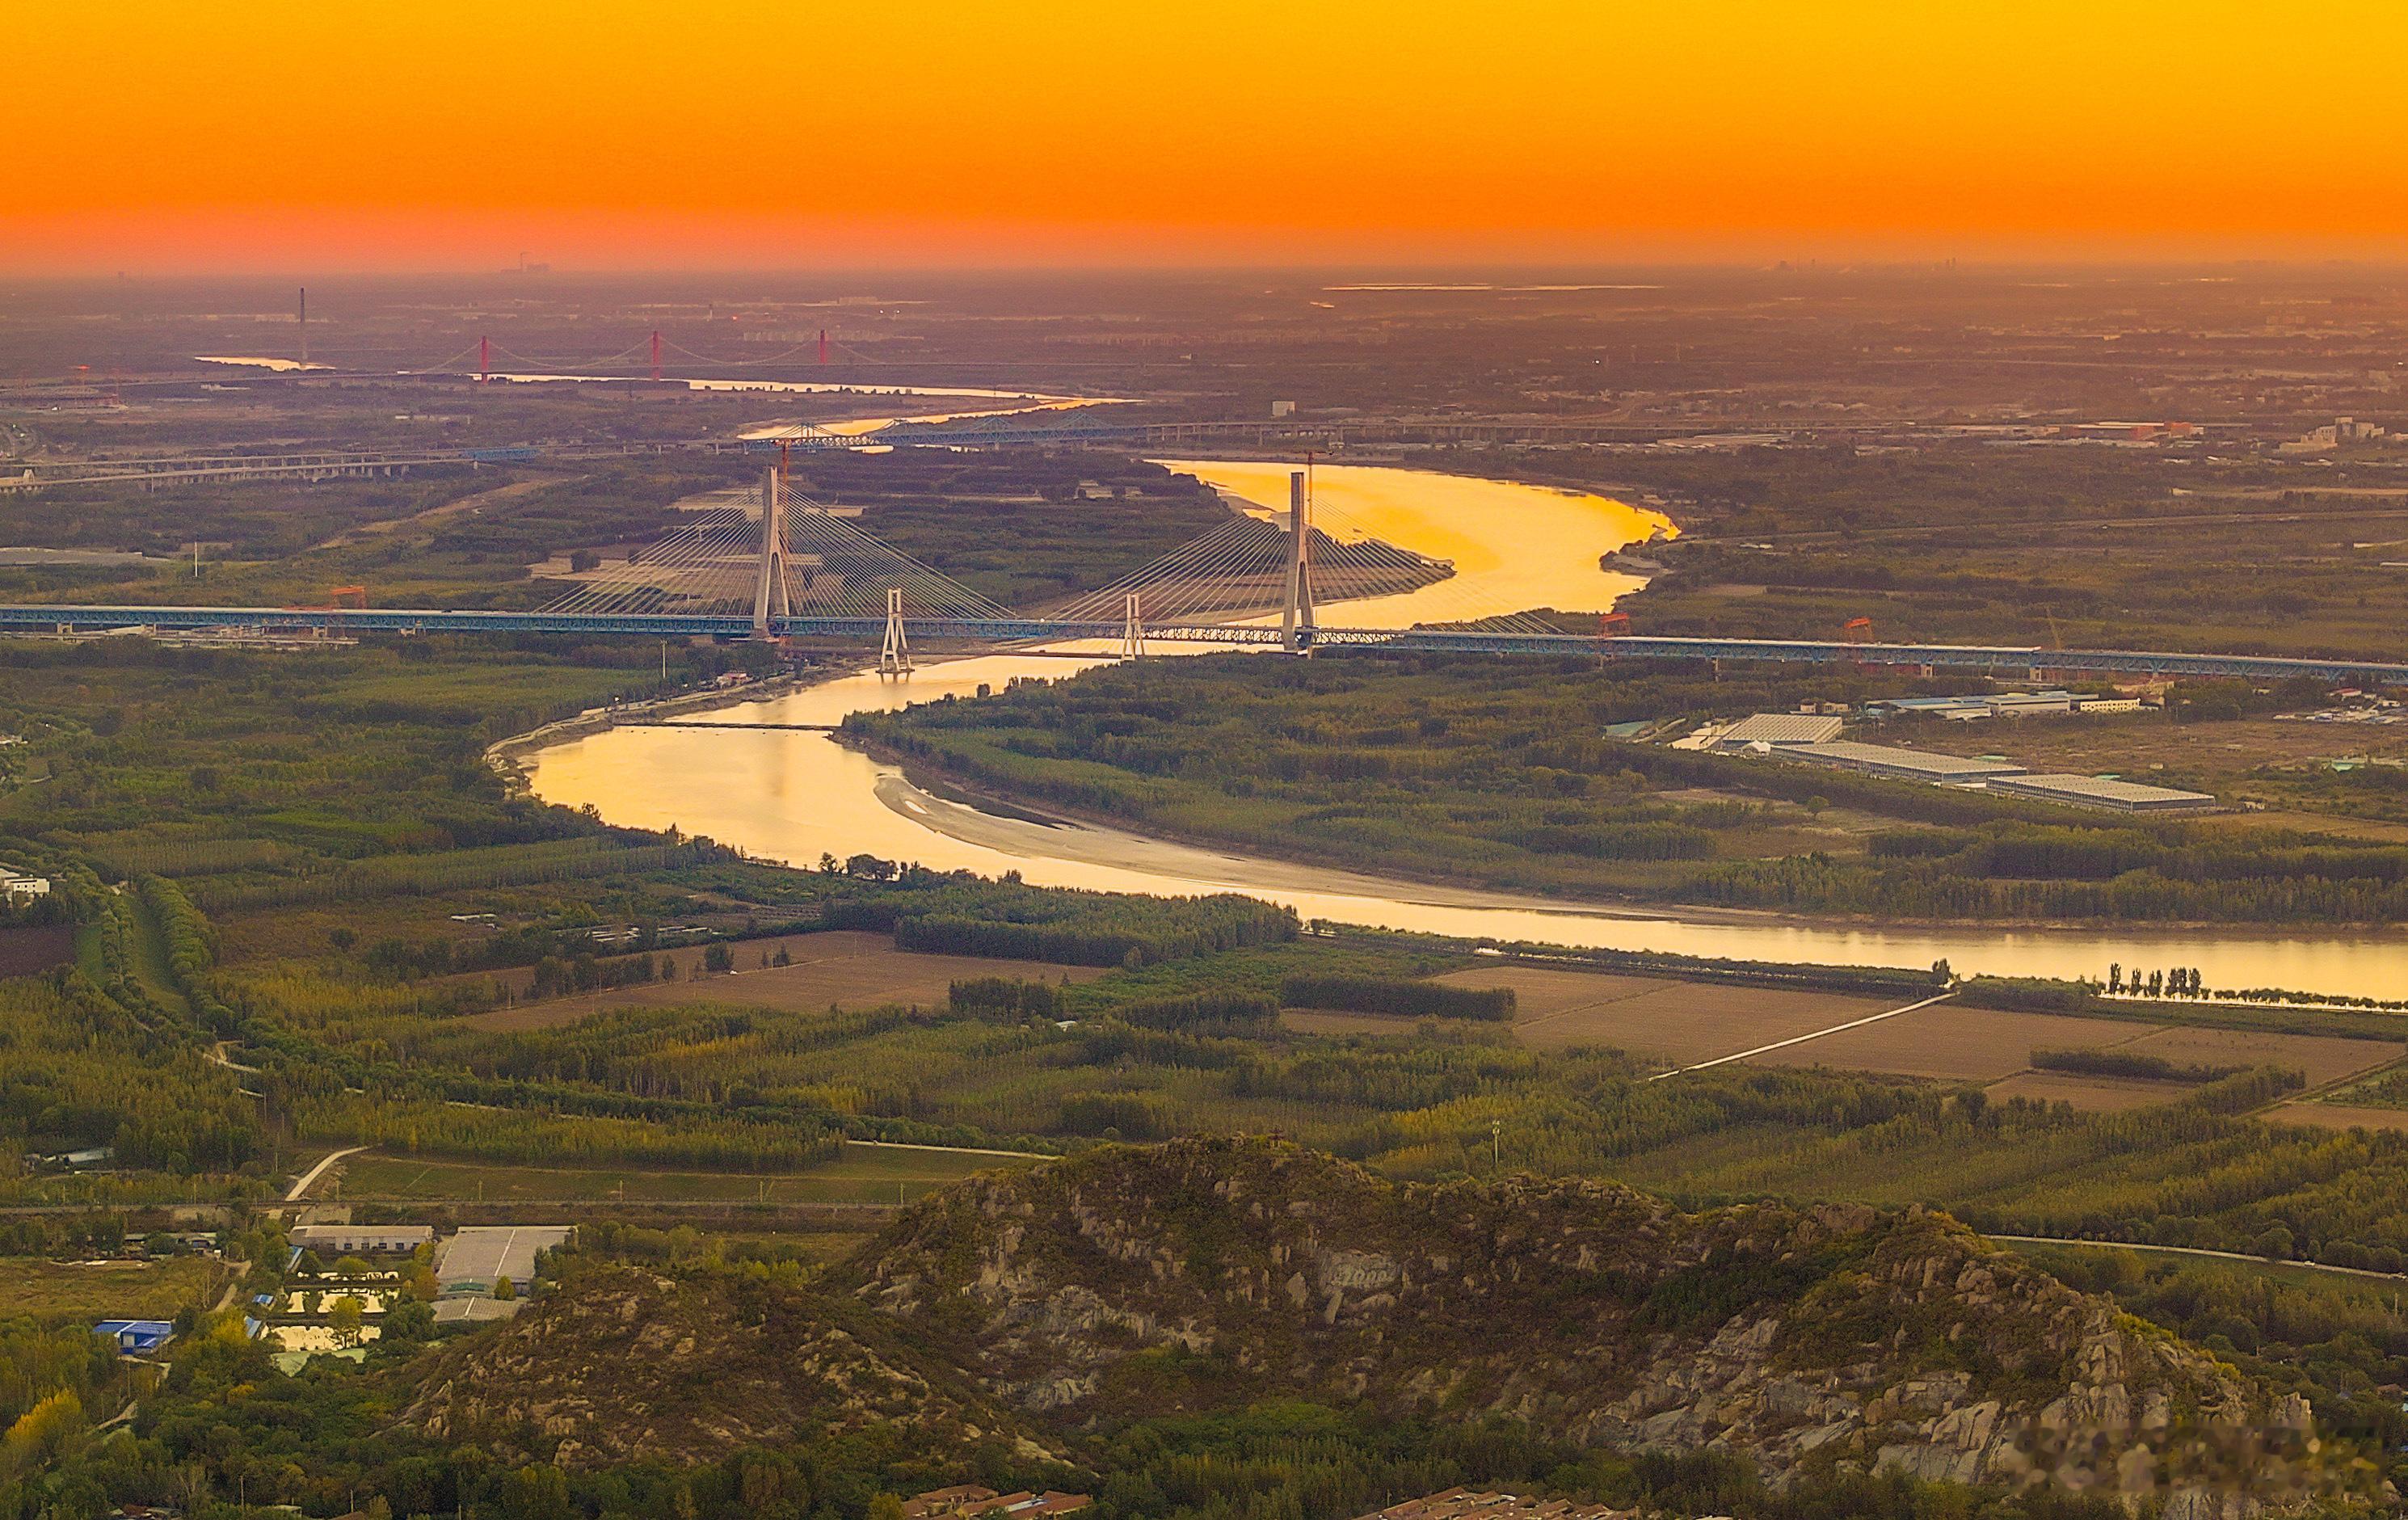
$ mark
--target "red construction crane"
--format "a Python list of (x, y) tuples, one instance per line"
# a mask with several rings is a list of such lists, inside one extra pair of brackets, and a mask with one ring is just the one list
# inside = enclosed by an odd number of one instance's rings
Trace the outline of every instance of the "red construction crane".
[(339, 613), (347, 609), (366, 610), (367, 594), (365, 585), (350, 585), (330, 588), (328, 603), (319, 605), (288, 605), (282, 609), (289, 611), (320, 612), (334, 614), (329, 619), (326, 632), (339, 638), (345, 631)]
[(1860, 667), (1867, 662), (1861, 647), (1871, 641), (1873, 631), (1872, 620), (1866, 616), (1856, 616), (1843, 624), (1842, 634), (1845, 641), (1857, 649), (1850, 657), (1853, 664)]

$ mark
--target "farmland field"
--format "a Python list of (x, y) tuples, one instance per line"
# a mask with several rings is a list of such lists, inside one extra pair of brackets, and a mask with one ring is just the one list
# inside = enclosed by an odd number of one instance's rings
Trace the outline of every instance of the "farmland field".
[(225, 1269), (217, 1260), (202, 1257), (179, 1257), (153, 1262), (117, 1261), (61, 1262), (27, 1257), (0, 1257), (0, 1319), (29, 1318), (44, 1324), (88, 1322), (108, 1318), (171, 1319), (185, 1306), (208, 1307), (222, 1289)]
[(36, 974), (70, 959), (75, 954), (75, 928), (69, 924), (13, 926), (0, 930), (0, 976), (11, 977)]
[[(697, 1002), (809, 1011), (871, 1008), (894, 1004), (942, 1006), (953, 981), (995, 976), (1054, 982), (1089, 981), (1105, 974), (1103, 968), (896, 950), (888, 935), (861, 931), (832, 931), (735, 943), (736, 971), (714, 976), (702, 973), (700, 947), (661, 953), (679, 965), (680, 979), (566, 997), (494, 1011), (467, 1020), (471, 1026), (507, 1031), (557, 1027), (607, 1009), (688, 1004)], [(781, 949), (794, 964), (761, 967), (761, 956), (776, 956)]]
[(2178, 1083), (2029, 1071), (2030, 1055), (2037, 1049), (2109, 1049), (2161, 1058), (2179, 1066), (2243, 1067), (2276, 1065), (2302, 1071), (2312, 1085), (2326, 1083), (2398, 1059), (2403, 1047), (2393, 1041), (2144, 1025), (2077, 1016), (1974, 1009), (1942, 1003), (1898, 1018), (1754, 1057), (1767, 1064), (1824, 1067), (1949, 1080), (1998, 1083), (1993, 1097), (2023, 1096), (2068, 1100), (2082, 1108), (2116, 1109), (2179, 1097), (2186, 1089)]
[(1584, 1045), (1610, 1046), (1678, 1064), (1700, 1061), (1839, 1025), (1899, 1005), (1895, 1001), (1852, 995), (1509, 966), (1473, 968), (1436, 978), (1444, 984), (1479, 988), (1511, 987), (1517, 996), (1517, 1012), (1511, 1027), (1521, 1042), (1544, 1051)]
[(2193, 1090), (2188, 1084), (2165, 1081), (2080, 1075), (2057, 1071), (2021, 1071), (1985, 1088), (1993, 1102), (2021, 1097), (2047, 1103), (2068, 1102), (2080, 1111), (2110, 1112), (2173, 1100)]
[(609, 1168), (555, 1168), (473, 1163), (370, 1153), (341, 1163), (340, 1197), (404, 1201), (606, 1201), (886, 1205), (915, 1198), (984, 1169), (1031, 1165), (1039, 1158), (853, 1143), (837, 1160), (798, 1172), (767, 1174)]
[(2312, 1087), (2367, 1070), (2408, 1053), (2400, 1042), (2249, 1031), (2170, 1027), (2158, 1029), (2120, 1045), (2120, 1049), (2185, 1065), (2276, 1065), (2301, 1071)]

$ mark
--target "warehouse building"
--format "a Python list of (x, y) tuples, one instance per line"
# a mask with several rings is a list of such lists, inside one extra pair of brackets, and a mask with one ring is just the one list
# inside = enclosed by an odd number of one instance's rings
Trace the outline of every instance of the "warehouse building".
[(166, 1321), (127, 1319), (100, 1321), (93, 1328), (96, 1335), (113, 1341), (122, 1354), (140, 1355), (160, 1350), (174, 1337), (173, 1326)]
[(1975, 721), (1994, 718), (2079, 713), (2092, 715), (2137, 712), (2143, 706), (2137, 697), (2082, 695), (2062, 689), (1951, 696), (1888, 698), (1869, 703), (1866, 710), (1872, 716), (1922, 716), (1952, 721)]
[(1781, 756), (1887, 778), (1949, 785), (1978, 785), (1997, 778), (2025, 775), (2027, 767), (2003, 760), (1961, 757), (1895, 747), (1844, 741), (1780, 746), (1773, 753)]
[(1837, 716), (1799, 713), (1758, 713), (1738, 721), (1713, 740), (1713, 748), (1726, 751), (1742, 749), (1754, 744), (1781, 745), (1821, 743), (1836, 739), (1842, 728), (1842, 720)]
[(2115, 779), (2068, 774), (2028, 774), (1999, 779), (1989, 783), (1990, 791), (2052, 803), (2140, 813), (2198, 811), (2217, 808), (2217, 799), (2212, 795), (2127, 782)]
[(333, 1255), (407, 1255), (433, 1240), (433, 1228), (424, 1225), (356, 1226), (345, 1224), (318, 1224), (297, 1226), (288, 1233), (288, 1243), (294, 1248), (309, 1250), (322, 1256)]
[(573, 1232), (569, 1226), (464, 1226), (442, 1244), (434, 1268), (441, 1292), (446, 1296), (461, 1293), (490, 1295), (498, 1281), (505, 1278), (521, 1286), (534, 1279), (538, 1254), (567, 1242)]

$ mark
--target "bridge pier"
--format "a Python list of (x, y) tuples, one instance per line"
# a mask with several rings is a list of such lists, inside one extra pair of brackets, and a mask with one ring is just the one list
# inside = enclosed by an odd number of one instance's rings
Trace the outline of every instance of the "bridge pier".
[(1309, 653), (1316, 635), (1310, 548), (1309, 504), (1305, 471), (1291, 472), (1290, 525), (1285, 598), (1282, 626), (1282, 647), (1290, 653)]
[(754, 638), (766, 640), (771, 637), (773, 618), (781, 621), (790, 615), (782, 492), (780, 471), (774, 466), (766, 472), (762, 491), (763, 533), (752, 619)]
[(902, 610), (902, 591), (898, 588), (889, 588), (887, 595), (887, 609), (879, 667), (880, 675), (908, 675), (913, 668)]

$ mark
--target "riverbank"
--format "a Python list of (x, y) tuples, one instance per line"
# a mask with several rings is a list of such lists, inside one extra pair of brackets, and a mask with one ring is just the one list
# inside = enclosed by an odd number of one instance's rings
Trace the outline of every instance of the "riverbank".
[[(971, 820), (1026, 820), (1061, 832), (1048, 842), (1082, 847), (1078, 857), (1097, 865), (1141, 868), (1147, 846), (1167, 845), (1285, 868), (1290, 879), (1271, 883), (1303, 891), (1364, 892), (1430, 905), (1497, 909), (1574, 917), (1604, 915), (1638, 922), (1698, 922), (1815, 931), (1915, 932), (1971, 925), (2001, 932), (2095, 936), (2123, 927), (2154, 935), (2194, 936), (2208, 941), (2229, 939), (2235, 925), (2206, 921), (2128, 924), (2075, 920), (1925, 918), (1875, 914), (1811, 914), (1661, 899), (1566, 896), (1494, 887), (1459, 873), (1416, 870), (1404, 862), (1378, 874), (1321, 866), (1263, 839), (1240, 839), (1151, 826), (1140, 834), (1120, 818), (1013, 793), (949, 769), (929, 758), (839, 729), (837, 741), (900, 772), (901, 785), (881, 787), (889, 808), (905, 808), (905, 796), (922, 804), (917, 821), (947, 836), (995, 849), (1010, 841), (1007, 834)], [(2336, 925), (2395, 938), (2408, 952), (2408, 934), (2386, 925)], [(922, 810), (935, 801), (954, 804), (957, 810)], [(2331, 1003), (2336, 1011), (2366, 1005)]]
[(502, 777), (507, 791), (513, 796), (534, 796), (533, 778), (526, 762), (543, 748), (624, 726), (634, 720), (719, 710), (776, 698), (856, 671), (860, 664), (815, 668), (816, 676), (809, 679), (799, 674), (774, 676), (740, 686), (687, 691), (604, 709), (593, 709), (496, 741), (482, 751), (481, 760)]
[(695, 706), (753, 705), (764, 724), (683, 729), (644, 722), (646, 709), (589, 713), (495, 746), (546, 801), (595, 808), (612, 824), (705, 835), (764, 860), (808, 868), (825, 854), (843, 860), (860, 854), (997, 878), (1014, 873), (1029, 884), (1174, 897), (1236, 892), (1293, 908), (1304, 920), (1443, 939), (1455, 944), (1556, 946), (1570, 955), (1589, 953), (1808, 968), (1874, 968), (1918, 973), (1945, 959), (1961, 975), (2103, 980), (2108, 964), (2199, 966), (2212, 986), (2298, 988), (2315, 995), (2357, 997), (2393, 994), (2408, 971), (2408, 938), (2237, 935), (2229, 929), (1835, 922), (1754, 911), (1592, 904), (1426, 883), (1246, 854), (1092, 825), (1053, 806), (992, 810), (988, 797), (940, 782), (933, 788), (825, 733), (768, 724), (782, 722), (837, 723), (847, 711), (885, 710), (1074, 673), (1077, 661), (989, 654), (939, 662), (901, 681), (829, 667), (772, 690), (684, 695)]

